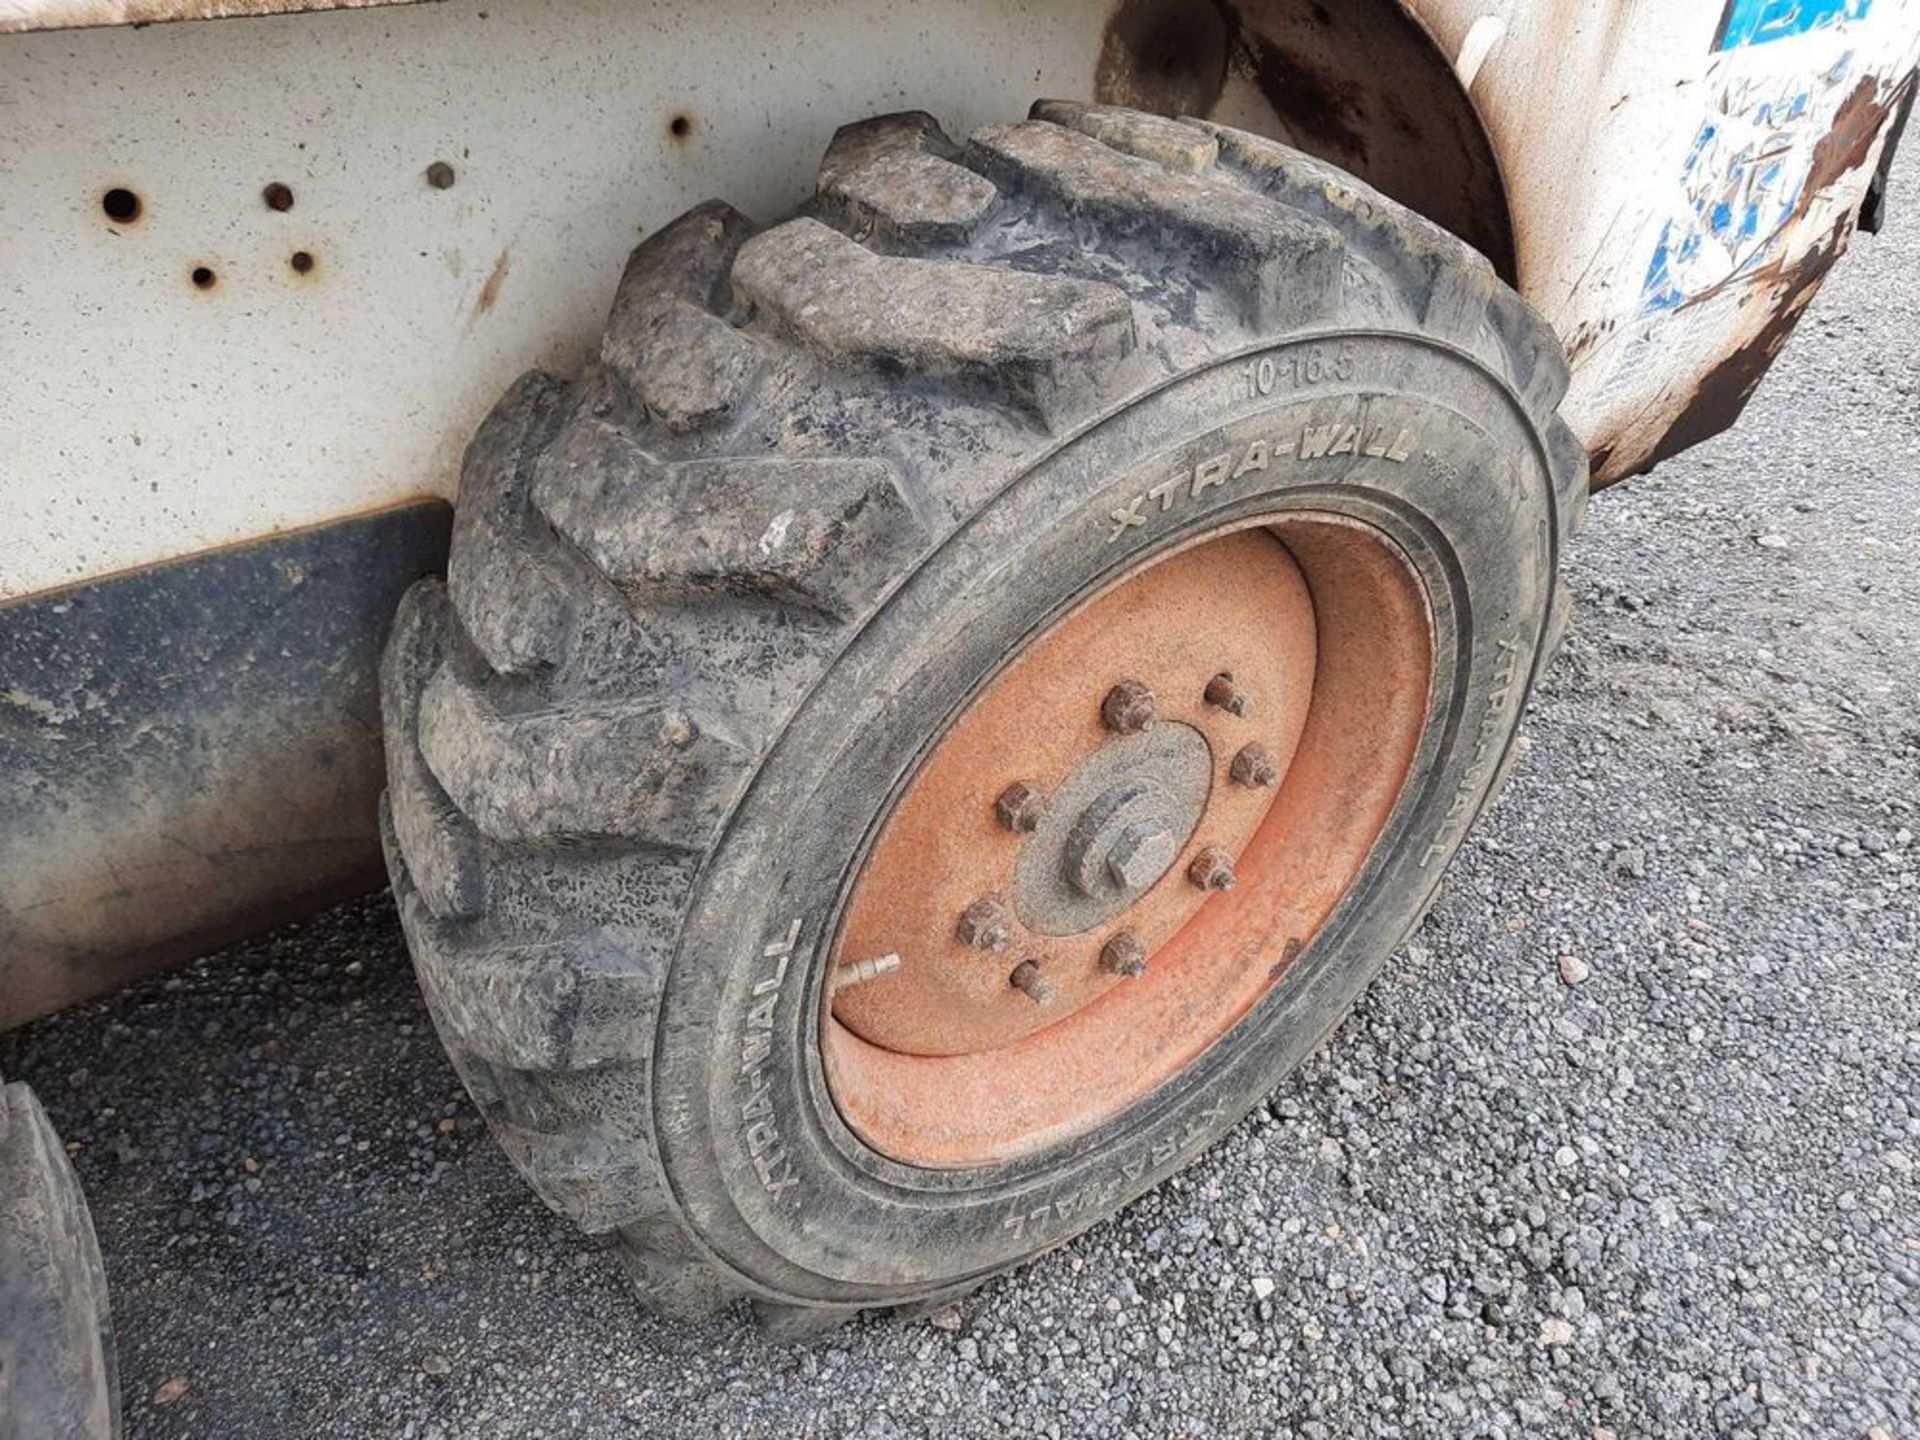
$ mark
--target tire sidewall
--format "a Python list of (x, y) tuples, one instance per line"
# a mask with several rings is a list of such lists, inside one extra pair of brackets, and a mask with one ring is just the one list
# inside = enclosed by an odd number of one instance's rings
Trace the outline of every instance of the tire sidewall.
[[(1325, 1036), (1417, 918), (1494, 778), (1516, 728), (1541, 644), (1557, 563), (1554, 489), (1544, 443), (1511, 393), (1467, 356), (1413, 336), (1354, 334), (1297, 340), (1218, 363), (1117, 412), (1029, 468), (941, 544), (862, 628), (772, 747), (704, 871), (680, 934), (654, 1043), (651, 1100), (660, 1158), (684, 1220), (749, 1290), (780, 1299), (871, 1304), (925, 1293), (1006, 1266), (1075, 1234), (1186, 1163), (1250, 1109)], [(823, 974), (848, 886), (891, 803), (958, 712), (1020, 648), (1096, 590), (1179, 544), (1236, 522), (1288, 511), (1340, 516), (1380, 529), (1411, 559), (1427, 591), (1434, 636), (1433, 700), (1409, 781), (1360, 878), (1292, 968), (1223, 1039), (1144, 1102), (1095, 1130), (1029, 1158), (981, 1169), (938, 1171), (903, 1166), (867, 1148), (841, 1124), (826, 1088), (818, 1042)], [(1275, 456), (1264, 468), (1195, 490), (1191, 476), (1206, 461), (1327, 424), (1357, 428), (1352, 450), (1313, 459)]]

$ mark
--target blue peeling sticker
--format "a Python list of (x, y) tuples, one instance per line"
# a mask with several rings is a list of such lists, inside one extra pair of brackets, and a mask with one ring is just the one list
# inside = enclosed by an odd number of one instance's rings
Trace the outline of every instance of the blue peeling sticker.
[(1767, 263), (1803, 197), (1814, 151), (1849, 89), (1856, 68), (1851, 50), (1826, 69), (1811, 75), (1738, 78), (1716, 91), (1714, 111), (1703, 120), (1681, 166), (1679, 191), (1674, 195), (1643, 280), (1642, 308), (1650, 312), (1672, 310), (1704, 297)]
[(1874, 0), (1729, 0), (1713, 48), (1723, 51), (1768, 43), (1864, 18)]

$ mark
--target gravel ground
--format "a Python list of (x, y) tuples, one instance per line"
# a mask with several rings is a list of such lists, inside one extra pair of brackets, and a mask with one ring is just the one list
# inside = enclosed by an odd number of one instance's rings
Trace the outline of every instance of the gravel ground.
[(871, 1318), (808, 1350), (769, 1345), (734, 1315), (696, 1328), (637, 1314), (610, 1257), (539, 1208), (495, 1150), (436, 1047), (385, 898), (347, 906), (114, 998), (0, 1039), (0, 1071), (33, 1081), (76, 1152), (113, 1281), (130, 1437), (534, 1437), (656, 1435), (1352, 1435), (1905, 1437), (1920, 1434), (1920, 1051), (1914, 982), (1920, 907), (1920, 374), (1911, 329), (1920, 307), (1920, 164), (1907, 164), (1889, 235), (1860, 241), (1735, 432), (1598, 501), (1569, 568), (1581, 618), (1532, 715), (1531, 753), (1461, 859), (1434, 914), (1328, 1047), (1211, 1154), (1127, 1212), (925, 1324)]

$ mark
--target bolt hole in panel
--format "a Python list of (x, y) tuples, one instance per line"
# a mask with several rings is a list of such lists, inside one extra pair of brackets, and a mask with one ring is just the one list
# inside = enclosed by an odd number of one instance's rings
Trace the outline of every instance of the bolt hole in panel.
[(139, 220), (144, 208), (137, 193), (124, 187), (112, 187), (105, 191), (101, 200), (101, 209), (109, 220), (117, 224), (130, 224)]
[[(875, 1148), (910, 1163), (951, 1168), (1008, 1159), (1087, 1130), (1151, 1093), (1230, 1029), (1299, 955), (1359, 871), (1401, 791), (1427, 714), (1432, 640), (1423, 591), (1398, 549), (1362, 526), (1292, 518), (1271, 528), (1245, 527), (1180, 549), (1093, 598), (1017, 655), (957, 719), (903, 791), (850, 894), (834, 957), (841, 974), (886, 955), (899, 962), (830, 994), (822, 1024), (828, 1082), (844, 1119)], [(1184, 838), (1162, 873), (1137, 894), (1077, 890), (1074, 827), (1112, 828), (1104, 809), (1153, 804)], [(1151, 687), (1160, 718), (1147, 731), (1118, 739), (1101, 721), (1100, 697), (1121, 672)], [(1017, 896), (1005, 946), (987, 953), (956, 934), (956, 919), (983, 896)], [(1048, 816), (1030, 836), (1011, 833), (996, 817), (996, 797), (1017, 777), (1050, 791)], [(1278, 774), (1274, 787), (1233, 780), (1234, 761), (1249, 742), (1262, 744)], [(1207, 699), (1210, 682), (1226, 672), (1248, 701), (1243, 716)], [(1230, 860), (1231, 888), (1204, 887), (1191, 871)], [(1189, 736), (1205, 751), (1205, 793), (1187, 771)], [(1144, 803), (1123, 793), (1128, 776), (1164, 795)]]

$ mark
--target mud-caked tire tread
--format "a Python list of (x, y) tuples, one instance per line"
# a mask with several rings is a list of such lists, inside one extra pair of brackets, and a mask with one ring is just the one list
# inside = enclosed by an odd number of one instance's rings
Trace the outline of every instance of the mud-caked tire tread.
[(112, 1440), (120, 1434), (117, 1374), (104, 1271), (88, 1211), (69, 1160), (38, 1099), (24, 1083), (0, 1084), (0, 1440), (45, 1440), (53, 1435), (78, 1440)]
[(717, 1263), (680, 1213), (657, 1141), (633, 1120), (649, 1114), (653, 1028), (680, 919), (705, 856), (787, 718), (860, 626), (941, 540), (1010, 478), (1081, 429), (1185, 373), (1310, 329), (1402, 329), (1474, 357), (1549, 431), (1563, 539), (1585, 486), (1584, 456), (1554, 414), (1567, 378), (1553, 333), (1469, 248), (1354, 179), (1287, 147), (1212, 125), (1050, 102), (1033, 119), (954, 142), (920, 114), (861, 121), (837, 136), (805, 212), (764, 230), (713, 201), (648, 237), (627, 265), (597, 362), (570, 386), (534, 373), (512, 388), (469, 448), (449, 581), (416, 586), (398, 616), (385, 662), (389, 866), (422, 988), (448, 1051), (512, 1160), (546, 1202), (593, 1232), (609, 1232), (647, 1304), (694, 1317), (744, 1297), (783, 1334), (842, 1317)]

